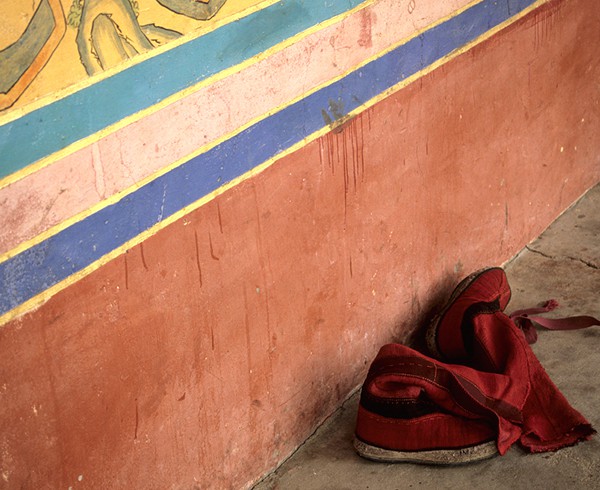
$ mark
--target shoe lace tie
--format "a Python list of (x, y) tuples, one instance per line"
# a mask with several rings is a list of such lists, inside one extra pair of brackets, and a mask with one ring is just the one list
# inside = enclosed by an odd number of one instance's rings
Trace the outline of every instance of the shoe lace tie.
[(549, 330), (576, 330), (586, 328), (600, 324), (600, 320), (590, 316), (576, 316), (561, 318), (549, 318), (538, 316), (540, 314), (549, 312), (554, 310), (560, 305), (556, 300), (552, 299), (547, 301), (540, 307), (522, 309), (512, 312), (509, 316), (523, 332), (528, 343), (531, 344), (536, 343), (538, 335), (533, 323)]

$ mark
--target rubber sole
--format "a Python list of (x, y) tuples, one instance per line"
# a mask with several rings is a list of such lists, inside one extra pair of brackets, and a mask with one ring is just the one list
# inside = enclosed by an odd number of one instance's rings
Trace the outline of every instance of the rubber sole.
[(401, 451), (385, 449), (370, 445), (355, 437), (354, 442), (354, 448), (360, 456), (377, 462), (398, 463), (410, 463), (436, 465), (460, 465), (472, 463), (488, 459), (499, 455), (495, 441), (490, 441), (474, 446), (456, 449), (446, 449), (415, 451)]

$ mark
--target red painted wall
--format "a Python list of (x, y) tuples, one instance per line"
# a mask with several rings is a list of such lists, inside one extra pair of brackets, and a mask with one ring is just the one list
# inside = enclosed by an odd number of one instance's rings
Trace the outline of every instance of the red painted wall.
[(405, 339), (423, 319), (424, 313), (459, 277), (483, 265), (499, 264), (509, 259), (600, 177), (600, 58), (600, 13), (594, 0), (578, 0), (545, 7), (356, 117), (340, 132), (326, 135), (220, 196), (50, 299), (44, 306), (0, 328), (0, 402), (2, 474), (8, 488), (78, 487), (103, 488), (236, 488), (246, 486), (288, 455), (360, 382), (370, 360), (382, 342)]

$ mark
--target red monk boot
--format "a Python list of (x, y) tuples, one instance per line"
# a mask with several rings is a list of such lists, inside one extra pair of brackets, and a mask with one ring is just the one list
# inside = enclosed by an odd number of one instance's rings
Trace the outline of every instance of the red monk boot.
[(398, 343), (383, 346), (373, 363), (363, 386), (357, 420), (355, 446), (360, 455), (372, 459), (387, 461), (406, 461), (436, 464), (457, 464), (481, 460), (497, 453), (504, 454), (516, 440), (526, 449), (533, 452), (553, 450), (590, 438), (594, 431), (586, 420), (571, 407), (549, 378), (531, 350), (522, 332), (512, 319), (503, 312), (510, 298), (510, 289), (504, 271), (498, 268), (490, 268), (471, 275), (458, 285), (447, 304), (433, 321), (427, 333), (427, 342), (433, 359)]

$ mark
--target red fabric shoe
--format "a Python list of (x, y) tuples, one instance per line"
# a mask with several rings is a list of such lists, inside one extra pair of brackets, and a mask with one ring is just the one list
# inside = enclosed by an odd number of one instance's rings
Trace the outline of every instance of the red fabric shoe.
[(455, 464), (481, 460), (497, 453), (504, 454), (517, 440), (527, 450), (534, 452), (554, 450), (588, 439), (595, 432), (583, 416), (573, 409), (551, 381), (531, 350), (523, 333), (503, 311), (510, 298), (510, 290), (504, 271), (497, 267), (474, 273), (459, 284), (446, 306), (430, 325), (427, 338), (432, 358), (399, 344), (390, 344), (383, 347), (372, 364), (362, 390), (357, 420), (355, 446), (359, 454), (367, 458), (386, 461), (406, 461), (440, 464)]
[(354, 447), (361, 456), (378, 461), (438, 464), (461, 464), (488, 458), (497, 454), (495, 439), (497, 431), (493, 423), (485, 417), (485, 410), (468, 393), (474, 384), (449, 367), (400, 344), (388, 344), (382, 348), (371, 366), (362, 390), (357, 419)]

